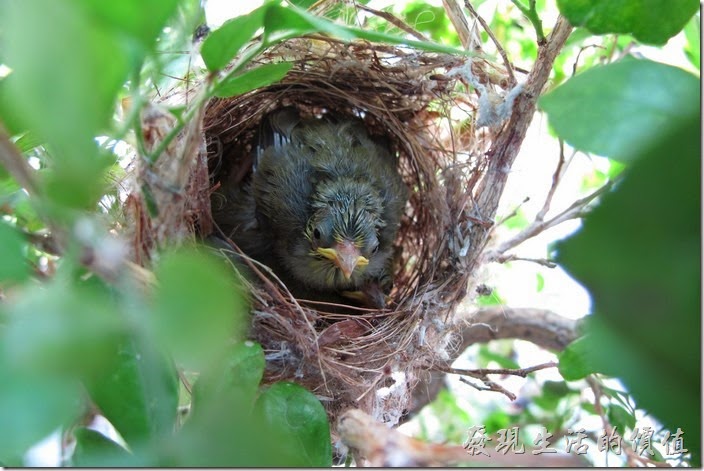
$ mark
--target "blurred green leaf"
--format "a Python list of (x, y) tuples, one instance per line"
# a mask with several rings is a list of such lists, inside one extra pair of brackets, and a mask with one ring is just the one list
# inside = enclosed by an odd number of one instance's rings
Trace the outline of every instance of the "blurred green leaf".
[(72, 465), (79, 467), (125, 467), (138, 465), (134, 456), (121, 446), (97, 431), (82, 427), (78, 427), (73, 432), (76, 442), (75, 449), (72, 456)]
[(678, 33), (699, 7), (699, 2), (695, 0), (557, 0), (557, 4), (561, 14), (565, 16), (573, 26), (585, 26), (595, 34), (618, 33), (632, 34), (635, 38), (644, 43), (662, 45), (670, 38)]
[(0, 284), (6, 281), (20, 282), (26, 280), (29, 274), (29, 267), (23, 254), (25, 249), (26, 243), (20, 233), (1, 219), (0, 220), (0, 247), (2, 247), (2, 261), (0, 264)]
[(56, 159), (55, 166), (46, 176), (47, 200), (52, 206), (89, 207), (100, 197), (105, 183), (101, 177), (111, 160), (98, 152), (94, 137), (109, 126), (114, 109), (116, 96), (130, 72), (140, 65), (168, 17), (175, 11), (176, 0), (128, 0), (115, 3), (96, 0), (84, 1), (44, 2), (37, 0), (29, 0), (22, 2), (4, 2), (0, 7), (0, 26), (7, 44), (5, 58), (12, 71), (0, 87), (2, 120), (10, 121), (12, 129), (32, 130), (36, 139), (46, 143)]
[(356, 36), (349, 32), (347, 27), (333, 23), (325, 19), (306, 12), (306, 11), (296, 7), (286, 7), (272, 3), (266, 11), (264, 21), (265, 28), (264, 37), (264, 44), (270, 45), (295, 37), (317, 32), (325, 32), (344, 40), (352, 40)]
[(145, 339), (138, 340), (125, 337), (121, 343), (116, 345), (110, 362), (106, 362), (102, 370), (90, 377), (86, 383), (86, 387), (92, 400), (130, 446), (139, 446), (156, 437), (172, 433), (175, 423), (178, 404), (178, 377), (174, 366), (164, 355), (149, 345)]
[[(139, 55), (143, 57), (152, 50), (155, 40), (160, 34), (167, 21), (174, 13), (179, 4), (179, 0), (121, 0), (117, 2), (106, 2), (102, 0), (80, 0), (76, 4), (85, 9), (104, 29), (112, 30), (118, 35), (126, 35), (126, 41), (135, 41), (139, 43), (140, 47)], [(141, 57), (137, 57), (139, 65)]]
[(36, 0), (21, 2), (4, 2), (0, 8), (0, 26), (7, 40), (6, 61), (13, 71), (3, 82), (0, 112), (12, 108), (11, 121), (18, 121), (20, 129), (31, 129), (39, 139), (46, 141), (57, 158), (55, 171), (51, 175), (50, 198), (56, 198), (73, 206), (83, 206), (96, 200), (100, 194), (101, 180), (99, 176), (106, 166), (98, 154), (93, 137), (108, 124), (113, 111), (115, 96), (125, 79), (128, 71), (127, 57), (119, 41), (101, 28), (76, 2), (44, 2)]
[(701, 43), (700, 45), (701, 37), (701, 21), (700, 14), (697, 14), (692, 17), (685, 27), (684, 31), (686, 43), (685, 48), (685, 54), (694, 67), (699, 70), (701, 68), (700, 51)]
[(628, 429), (633, 430), (636, 425), (636, 420), (635, 416), (622, 407), (615, 404), (609, 404), (607, 412), (607, 416), (610, 424), (618, 427), (622, 434)]
[(621, 160), (630, 160), (680, 124), (682, 118), (699, 112), (699, 82), (697, 78), (681, 69), (645, 60), (627, 59), (616, 63), (594, 68), (574, 77), (539, 100), (540, 107), (547, 112), (550, 123), (560, 136), (573, 146), (581, 150)]
[(291, 68), (293, 64), (288, 62), (282, 62), (263, 65), (238, 75), (226, 78), (219, 84), (214, 92), (215, 96), (225, 98), (240, 95), (249, 91), (269, 85), (282, 79), (288, 72)]
[(31, 132), (26, 132), (14, 142), (15, 146), (21, 151), (19, 152), (25, 153), (43, 144), (42, 140), (35, 135)]
[(274, 384), (261, 394), (256, 404), (259, 416), (270, 428), (273, 440), (296, 451), (295, 455), (299, 463), (287, 463), (287, 466), (331, 467), (332, 463), (332, 455), (330, 433), (327, 415), (319, 400), (311, 393), (304, 388), (296, 384), (287, 382), (280, 382)]
[(488, 307), (492, 306), (505, 305), (506, 303), (505, 299), (501, 296), (495, 288), (494, 288), (490, 294), (477, 296), (475, 300), (477, 306), (482, 307)]
[[(248, 341), (232, 345), (226, 354), (220, 359), (212, 363), (200, 376), (194, 384), (190, 417), (176, 440), (180, 445), (177, 453), (179, 465), (198, 466), (254, 466), (272, 462), (261, 457), (272, 453), (277, 454), (278, 444), (272, 444), (265, 428), (253, 417), (252, 412), (265, 364), (263, 351), (259, 345), (252, 342)], [(227, 441), (207, 439), (210, 434), (229, 437)]]
[[(313, 395), (297, 385), (275, 385), (260, 396), (253, 408), (252, 399), (252, 390), (263, 369), (263, 358), (260, 346), (249, 343), (235, 347), (231, 356), (225, 358), (226, 368), (214, 363), (214, 368), (199, 379), (194, 388), (193, 405), (191, 416), (176, 438), (175, 447), (166, 450), (165, 454), (176, 459), (163, 461), (163, 465), (200, 466), (329, 466), (331, 461), (330, 440), (326, 414), (319, 402)], [(212, 436), (229, 438), (226, 440), (212, 440)], [(217, 372), (224, 372), (223, 378), (216, 378)]]
[[(559, 261), (571, 274), (588, 288), (594, 300), (594, 315), (587, 327), (592, 362), (603, 372), (621, 378), (641, 406), (653, 414), (669, 428), (681, 427), (699, 444), (700, 416), (701, 278), (700, 223), (701, 173), (700, 150), (701, 133), (699, 112), (681, 110), (679, 125), (642, 152), (637, 161), (627, 170), (617, 190), (605, 196), (599, 207), (592, 211), (577, 234), (559, 245)], [(699, 446), (690, 449), (699, 461)], [(665, 386), (669, 394), (662, 394)]]
[(565, 380), (570, 381), (581, 379), (591, 374), (598, 372), (592, 360), (593, 356), (593, 345), (587, 338), (581, 337), (569, 344), (563, 351), (558, 354), (558, 360), (559, 362), (558, 369)]
[(232, 405), (247, 408), (253, 404), (259, 388), (259, 384), (263, 376), (265, 365), (264, 353), (260, 345), (249, 341), (245, 341), (232, 346), (225, 357), (223, 362), (216, 362), (199, 377), (193, 388), (193, 407), (197, 409), (200, 405), (218, 398), (235, 397), (242, 403)]
[(544, 289), (545, 283), (545, 281), (544, 276), (540, 273), (536, 273), (536, 292), (540, 292)]
[(204, 62), (210, 71), (216, 71), (225, 67), (255, 35), (264, 24), (264, 16), (271, 4), (266, 4), (246, 15), (240, 16), (227, 21), (217, 29), (211, 32), (204, 41), (201, 47), (201, 55)]
[(487, 435), (495, 434), (499, 430), (509, 428), (512, 426), (513, 422), (512, 418), (505, 410), (497, 409), (490, 412), (485, 418), (482, 422), (485, 426)]
[(424, 1), (417, 1), (407, 4), (402, 13), (402, 17), (405, 21), (419, 32), (428, 33), (430, 38), (439, 43), (451, 44), (457, 47), (461, 46), (459, 38), (444, 9), (439, 6), (433, 6)]
[(495, 352), (491, 350), (485, 346), (480, 347), (480, 356), (482, 363), (488, 366), (488, 363), (492, 361), (496, 362), (500, 368), (513, 369), (519, 369), (520, 365), (513, 360), (504, 355)]
[(538, 396), (533, 397), (532, 400), (538, 406), (547, 411), (555, 411), (561, 400), (567, 396), (570, 395), (578, 394), (578, 392), (571, 389), (569, 387), (564, 381), (545, 381), (542, 385), (542, 394)]
[[(5, 79), (9, 94), (27, 122), (69, 158), (86, 158), (73, 153), (82, 149), (101, 127), (106, 125), (112, 113), (115, 94), (126, 77), (127, 67), (125, 55), (116, 39), (101, 28), (82, 9), (79, 2), (44, 2), (36, 0), (28, 0), (23, 2), (6, 2), (2, 4), (0, 20), (8, 45), (6, 59), (13, 72)], [(50, 84), (52, 93), (44, 93)]]
[(444, 438), (443, 442), (460, 443), (466, 439), (471, 418), (467, 411), (458, 405), (456, 396), (446, 389), (442, 388), (439, 392), (435, 400), (429, 405), (433, 416), (438, 420)]
[(28, 448), (46, 437), (59, 427), (68, 425), (77, 418), (81, 410), (81, 389), (78, 383), (69, 379), (45, 374), (38, 375), (7, 365), (4, 357), (0, 357), (0, 375), (2, 382), (0, 389), (0, 448), (0, 461), (6, 466), (22, 466), (21, 457)]
[(411, 40), (404, 37), (360, 29), (334, 23), (295, 7), (286, 7), (272, 3), (266, 12), (265, 19), (265, 44), (270, 45), (294, 37), (316, 32), (325, 33), (346, 41), (350, 41), (356, 38), (377, 42), (392, 44), (402, 44), (433, 52), (443, 52), (452, 54), (467, 55), (467, 51), (426, 41)]
[(3, 350), (13, 364), (28, 370), (43, 373), (60, 373), (75, 377), (80, 377), (101, 369), (110, 356), (113, 344), (124, 329), (122, 321), (116, 309), (107, 298), (107, 292), (96, 286), (78, 284), (66, 279), (65, 273), (44, 286), (27, 285), (15, 303), (8, 306), (9, 320), (6, 330)]
[(154, 314), (150, 319), (151, 327), (154, 338), (160, 341), (164, 347), (173, 353), (177, 361), (197, 371), (206, 366), (215, 358), (222, 354), (231, 340), (242, 338), (247, 308), (242, 289), (224, 263), (208, 253), (186, 249), (166, 254), (156, 269), (156, 275), (159, 282), (154, 298)]
[(507, 228), (513, 230), (521, 230), (527, 227), (531, 223), (527, 218), (523, 209), (519, 207), (513, 216), (507, 219), (504, 223)]

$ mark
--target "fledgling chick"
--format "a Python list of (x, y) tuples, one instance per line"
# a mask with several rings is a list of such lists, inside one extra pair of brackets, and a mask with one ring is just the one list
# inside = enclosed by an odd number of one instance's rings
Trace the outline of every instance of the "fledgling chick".
[(233, 240), (249, 255), (269, 265), (297, 297), (330, 301), (331, 297), (342, 295), (374, 307), (382, 307), (385, 302), (382, 294), (391, 288), (392, 245), (396, 236), (408, 195), (408, 191), (396, 169), (394, 159), (387, 149), (372, 140), (359, 120), (334, 121), (326, 119), (302, 120), (295, 110), (286, 108), (269, 115), (263, 122), (252, 179), (234, 195), (240, 207), (237, 211), (241, 220), (232, 234)]

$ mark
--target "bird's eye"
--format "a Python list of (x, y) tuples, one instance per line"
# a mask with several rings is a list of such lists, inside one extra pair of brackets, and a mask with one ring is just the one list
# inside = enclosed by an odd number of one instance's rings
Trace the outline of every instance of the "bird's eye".
[(313, 235), (316, 240), (319, 240), (321, 236), (319, 229), (315, 228), (313, 232)]
[(377, 244), (373, 247), (372, 252), (374, 254), (376, 254), (379, 250), (379, 244)]

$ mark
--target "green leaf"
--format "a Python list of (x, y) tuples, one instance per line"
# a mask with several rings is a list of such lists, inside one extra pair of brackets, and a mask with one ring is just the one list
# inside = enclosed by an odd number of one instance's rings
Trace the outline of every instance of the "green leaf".
[(161, 32), (167, 21), (175, 12), (180, 0), (121, 0), (117, 2), (107, 2), (100, 0), (81, 0), (76, 3), (88, 12), (104, 28), (109, 29), (120, 35), (125, 35), (130, 40), (138, 42), (141, 48), (140, 55), (142, 56), (151, 51), (155, 41)]
[(108, 293), (98, 286), (80, 285), (64, 278), (65, 273), (60, 273), (52, 282), (44, 286), (29, 286), (21, 292), (15, 303), (7, 306), (9, 317), (3, 349), (13, 363), (27, 370), (42, 373), (60, 373), (72, 377), (82, 377), (101, 370), (110, 357), (114, 343), (124, 329), (123, 321), (108, 297)]
[(615, 404), (610, 404), (608, 407), (607, 415), (610, 425), (617, 426), (622, 433), (628, 429), (633, 430), (636, 425), (636, 419), (633, 414), (632, 414), (622, 407)]
[(30, 132), (28, 132), (23, 134), (20, 138), (16, 140), (14, 144), (22, 153), (26, 153), (35, 148), (43, 144), (42, 140)]
[(291, 68), (293, 64), (288, 62), (282, 62), (263, 65), (233, 77), (228, 77), (219, 84), (214, 92), (215, 96), (225, 98), (240, 95), (249, 91), (269, 85), (282, 79), (288, 72)]
[(264, 43), (267, 45), (272, 45), (287, 39), (313, 33), (322, 32), (328, 33), (335, 37), (345, 40), (350, 40), (354, 39), (355, 35), (349, 32), (345, 26), (333, 23), (325, 19), (311, 14), (299, 8), (292, 6), (283, 6), (272, 3), (266, 12), (264, 20), (265, 29), (264, 36)]
[(76, 2), (43, 2), (39, 0), (28, 0), (21, 2), (5, 2), (0, 5), (0, 25), (5, 41), (5, 59), (12, 72), (3, 82), (0, 110), (3, 120), (8, 109), (14, 128), (29, 129), (49, 145), (56, 160), (48, 199), (80, 207), (93, 204), (100, 195), (100, 189), (104, 184), (100, 176), (107, 165), (98, 153), (94, 137), (109, 124), (114, 108), (115, 98), (127, 75), (129, 67), (125, 44), (105, 30)]
[(177, 361), (197, 371), (208, 365), (212, 360), (222, 355), (232, 339), (242, 338), (247, 307), (242, 290), (225, 263), (205, 252), (183, 250), (165, 255), (156, 270), (156, 274), (159, 284), (154, 297), (155, 304), (154, 313), (149, 322), (154, 336), (164, 347), (172, 351)]
[[(249, 341), (234, 344), (222, 358), (212, 363), (200, 376), (194, 384), (190, 417), (178, 438), (183, 452), (180, 465), (203, 466), (256, 466), (262, 464), (261, 456), (272, 452), (272, 446), (264, 446), (269, 440), (267, 433), (255, 420), (251, 415), (265, 367), (264, 353), (260, 345)], [(229, 437), (231, 441), (202, 440), (210, 434)]]
[(688, 22), (684, 29), (686, 42), (685, 49), (685, 54), (694, 67), (698, 70), (701, 68), (700, 53), (701, 20), (699, 14), (697, 14)]
[(513, 360), (504, 355), (492, 351), (488, 348), (483, 348), (480, 350), (481, 360), (487, 364), (491, 361), (496, 362), (500, 368), (513, 369), (519, 369), (520, 365)]
[(232, 346), (223, 361), (215, 363), (199, 377), (193, 388), (193, 407), (197, 409), (209, 401), (236, 397), (240, 404), (233, 404), (233, 407), (242, 407), (249, 408), (253, 403), (259, 388), (259, 384), (263, 376), (265, 365), (265, 359), (263, 351), (260, 345), (249, 341), (245, 341)]
[(698, 114), (700, 101), (699, 80), (691, 74), (677, 68), (645, 60), (628, 59), (601, 67), (596, 67), (574, 77), (539, 100), (540, 107), (548, 113), (549, 121), (560, 136), (577, 149), (621, 160), (631, 160), (680, 124), (683, 117)]
[(227, 21), (221, 27), (216, 30), (212, 31), (204, 41), (201, 47), (201, 55), (205, 64), (210, 71), (216, 71), (225, 67), (256, 34), (260, 28), (264, 26), (264, 17), (271, 4), (266, 4), (246, 15), (240, 16)]
[(649, 44), (663, 45), (683, 28), (686, 23), (698, 9), (700, 3), (696, 0), (557, 0), (560, 13), (568, 19), (572, 25), (586, 27), (595, 34), (605, 34), (609, 33), (630, 34), (640, 41)]
[(137, 447), (152, 439), (172, 433), (176, 419), (178, 403), (178, 380), (177, 373), (170, 361), (148, 344), (146, 339), (137, 340), (126, 338), (115, 348), (111, 362), (106, 364), (100, 372), (92, 376), (86, 383), (86, 387), (92, 400), (130, 446)]
[(522, 208), (517, 208), (515, 214), (507, 219), (506, 219), (504, 223), (507, 228), (513, 230), (521, 230), (527, 227), (530, 223), (525, 213)]
[[(587, 325), (594, 365), (605, 373), (620, 377), (640, 406), (649, 411), (670, 429), (682, 428), (699, 444), (701, 315), (700, 306), (701, 289), (700, 152), (701, 133), (699, 112), (682, 115), (678, 126), (642, 152), (637, 161), (625, 171), (623, 180), (615, 191), (603, 197), (601, 204), (588, 215), (580, 232), (558, 245), (559, 261), (573, 276), (588, 288), (594, 301), (594, 319)], [(693, 449), (698, 459), (699, 446)]]
[(6, 465), (22, 465), (21, 458), (28, 448), (46, 437), (60, 426), (68, 426), (81, 412), (81, 389), (79, 384), (68, 379), (44, 374), (38, 376), (4, 364), (5, 358), (0, 358), (0, 375), (2, 382), (0, 389), (0, 448), (0, 461)]
[(497, 289), (492, 289), (491, 293), (487, 295), (482, 295), (478, 296), (475, 300), (477, 306), (482, 307), (505, 305), (506, 303), (505, 299), (498, 293)]
[(283, 40), (317, 32), (329, 34), (334, 37), (347, 41), (355, 39), (364, 39), (368, 41), (409, 46), (432, 52), (440, 52), (452, 54), (468, 55), (468, 51), (425, 41), (411, 40), (402, 36), (398, 36), (355, 28), (331, 22), (324, 18), (313, 15), (299, 8), (292, 6), (286, 7), (272, 3), (265, 15), (265, 45), (272, 45)]
[(562, 399), (566, 396), (576, 394), (574, 390), (570, 389), (564, 381), (545, 381), (542, 386), (542, 394), (533, 398), (534, 403), (545, 410), (554, 412)]
[(487, 435), (496, 434), (498, 430), (505, 429), (511, 427), (513, 421), (511, 416), (505, 411), (501, 409), (495, 409), (486, 416), (482, 422), (485, 426)]
[(79, 427), (73, 431), (74, 436), (76, 440), (76, 445), (72, 457), (73, 465), (79, 467), (123, 467), (136, 466), (134, 456), (121, 446), (97, 431), (83, 427)]
[(460, 46), (459, 38), (452, 25), (444, 9), (439, 6), (433, 6), (424, 1), (418, 1), (407, 4), (402, 13), (403, 18), (408, 24), (412, 25), (417, 31), (429, 33), (430, 37), (437, 42), (450, 42), (456, 46)]
[(470, 414), (457, 403), (457, 397), (445, 388), (439, 391), (435, 400), (429, 404), (432, 411), (432, 416), (438, 420), (444, 440), (454, 443), (461, 443), (466, 438), (467, 432), (467, 425), (471, 420)]
[(544, 276), (540, 273), (536, 273), (536, 283), (537, 281), (536, 288), (536, 292), (540, 292), (544, 289), (545, 281)]
[(17, 230), (0, 219), (0, 247), (2, 247), (2, 263), (0, 263), (0, 285), (6, 281), (21, 282), (28, 278), (29, 272), (29, 267), (24, 257), (24, 253), (26, 242)]
[(598, 372), (592, 362), (593, 354), (592, 350), (593, 346), (588, 338), (582, 337), (569, 344), (558, 356), (559, 365), (558, 370), (566, 381), (573, 381), (581, 379), (591, 374)]
[(273, 385), (261, 394), (256, 406), (261, 418), (270, 428), (274, 442), (295, 452), (298, 463), (287, 463), (286, 466), (330, 467), (332, 463), (332, 457), (330, 433), (327, 415), (319, 400), (311, 393), (304, 388), (296, 384), (287, 382), (280, 382)]

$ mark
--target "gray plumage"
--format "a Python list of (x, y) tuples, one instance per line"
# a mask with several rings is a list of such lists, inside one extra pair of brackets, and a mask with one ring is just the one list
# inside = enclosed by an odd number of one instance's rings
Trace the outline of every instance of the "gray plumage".
[(326, 119), (302, 120), (295, 110), (287, 108), (270, 115), (262, 122), (252, 178), (240, 186), (215, 194), (213, 198), (214, 217), (225, 231), (244, 252), (271, 267), (297, 297), (327, 300), (348, 292), (366, 292), (371, 304), (381, 304), (378, 293), (388, 291), (391, 285), (391, 269), (393, 246), (408, 195), (408, 191), (396, 169), (395, 160), (386, 147), (371, 139), (362, 123), (357, 120), (334, 121)]

